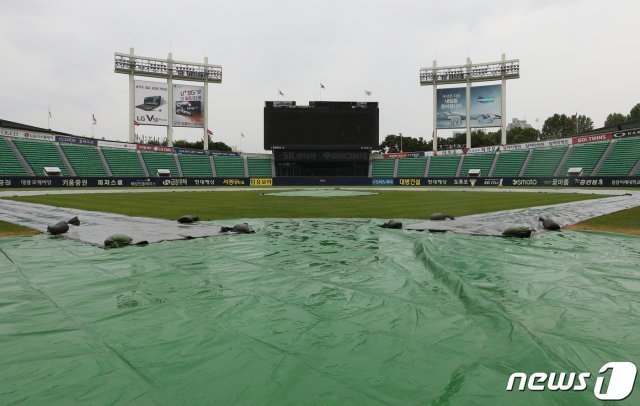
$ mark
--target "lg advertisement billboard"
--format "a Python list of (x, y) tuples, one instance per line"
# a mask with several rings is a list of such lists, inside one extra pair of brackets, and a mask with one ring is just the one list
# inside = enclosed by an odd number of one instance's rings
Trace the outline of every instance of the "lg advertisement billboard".
[(143, 81), (135, 80), (135, 113), (136, 121), (141, 125), (145, 125), (168, 126), (168, 86), (166, 83), (147, 81)]
[(204, 110), (206, 106), (204, 106), (204, 86), (174, 85), (173, 94), (174, 104), (173, 127), (185, 127), (204, 128)]

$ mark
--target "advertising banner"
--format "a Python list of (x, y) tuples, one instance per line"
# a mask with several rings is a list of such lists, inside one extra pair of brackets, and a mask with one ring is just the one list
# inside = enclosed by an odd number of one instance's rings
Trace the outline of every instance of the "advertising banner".
[(56, 136), (51, 134), (37, 133), (25, 131), (6, 128), (0, 128), (0, 135), (18, 138), (49, 141), (56, 141)]
[(466, 128), (466, 89), (464, 86), (459, 88), (451, 88), (437, 89), (437, 129)]
[(630, 130), (618, 131), (612, 134), (612, 138), (620, 138), (636, 136), (640, 136), (640, 129), (634, 129)]
[(580, 144), (587, 143), (604, 141), (608, 141), (612, 139), (612, 134), (610, 133), (606, 133), (602, 134), (593, 135), (585, 136), (577, 136), (572, 138), (572, 143), (575, 144)]
[(167, 83), (135, 80), (135, 113), (136, 121), (141, 125), (168, 126), (168, 113), (169, 109), (168, 102), (168, 87)]
[(204, 113), (206, 106), (204, 106), (204, 86), (178, 85), (174, 85), (173, 94), (174, 99), (173, 114), (173, 126), (178, 127), (184, 127), (203, 128), (204, 124)]
[(100, 140), (98, 140), (97, 143), (98, 146), (103, 147), (121, 149), (137, 150), (137, 145), (135, 144), (116, 142)]
[(153, 145), (141, 144), (137, 144), (137, 150), (144, 151), (158, 152), (167, 153), (173, 153), (173, 148), (171, 147)]
[(98, 140), (94, 139), (86, 138), (71, 136), (56, 136), (55, 139), (56, 142), (60, 142), (65, 143), (83, 145), (88, 145), (93, 146), (97, 145)]
[(478, 86), (471, 88), (471, 99), (470, 108), (471, 128), (496, 127), (502, 126), (501, 95), (501, 85)]

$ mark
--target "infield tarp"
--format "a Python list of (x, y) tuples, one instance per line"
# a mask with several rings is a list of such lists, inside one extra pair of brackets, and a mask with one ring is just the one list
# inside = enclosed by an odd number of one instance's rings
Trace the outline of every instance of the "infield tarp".
[[(610, 361), (640, 362), (640, 287), (638, 238), (593, 233), (561, 232), (523, 240), (378, 228), (384, 220), (249, 220), (258, 233), (166, 242), (108, 251), (75, 241), (42, 236), (0, 240), (0, 342), (3, 367), (0, 373), (0, 404), (190, 404), (291, 405), (376, 404), (497, 405), (601, 404), (592, 394), (599, 367)], [(586, 392), (506, 392), (509, 375), (515, 372), (591, 372)], [(637, 391), (621, 404), (639, 404)]]

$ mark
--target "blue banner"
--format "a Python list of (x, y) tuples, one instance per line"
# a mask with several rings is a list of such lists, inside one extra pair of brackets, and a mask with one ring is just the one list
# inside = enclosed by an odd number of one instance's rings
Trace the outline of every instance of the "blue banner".
[[(471, 87), (470, 92), (470, 126), (473, 128), (492, 127), (500, 127), (502, 122), (501, 99), (501, 85), (489, 85), (487, 86), (481, 86)], [(437, 129), (466, 128), (467, 123), (466, 104), (466, 87), (460, 87), (458, 88), (445, 88), (437, 90)]]

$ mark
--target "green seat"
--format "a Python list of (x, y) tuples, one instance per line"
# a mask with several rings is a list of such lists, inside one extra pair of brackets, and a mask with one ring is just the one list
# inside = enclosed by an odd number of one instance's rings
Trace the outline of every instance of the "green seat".
[(599, 142), (597, 143), (593, 143), (574, 146), (571, 150), (569, 155), (563, 167), (559, 173), (560, 176), (565, 176), (570, 167), (583, 167), (584, 176), (590, 176), (594, 168), (597, 164), (605, 150), (610, 145), (609, 142)]
[(395, 164), (395, 159), (373, 159), (372, 162), (372, 177), (393, 177), (394, 168)]
[(272, 163), (271, 159), (268, 159), (256, 157), (248, 157), (247, 160), (249, 172), (249, 177), (272, 177)]
[(184, 177), (212, 177), (211, 167), (208, 155), (200, 155), (182, 154), (178, 154), (178, 156), (183, 173)]
[(88, 146), (82, 146), (71, 144), (61, 143), (60, 145), (67, 158), (78, 176), (99, 176), (103, 177), (107, 175), (101, 160), (98, 154), (96, 147)]
[(606, 158), (598, 172), (597, 175), (611, 176), (620, 175), (624, 176), (629, 175), (631, 171), (637, 163), (640, 156), (640, 138), (629, 138), (627, 139), (620, 139), (614, 143), (612, 149)]
[(106, 160), (114, 176), (128, 176), (133, 177), (140, 176), (144, 176), (144, 172), (142, 168), (137, 154), (135, 151), (124, 149), (114, 149), (102, 147), (101, 149)]
[(242, 157), (238, 156), (213, 156), (217, 177), (244, 177), (244, 162)]
[(403, 158), (399, 159), (398, 170), (398, 177), (424, 177), (427, 162), (427, 158)]
[(455, 177), (460, 160), (461, 156), (459, 155), (449, 155), (445, 156), (434, 156), (431, 158), (431, 162), (428, 175), (430, 177)]
[(53, 142), (47, 141), (37, 141), (18, 139), (13, 140), (13, 141), (20, 152), (37, 176), (41, 176), (44, 175), (44, 167), (59, 167), (64, 177), (70, 174), (69, 173)]
[(566, 145), (557, 147), (534, 149), (533, 154), (525, 171), (525, 176), (553, 176), (568, 147)]
[(170, 171), (171, 175), (175, 177), (180, 175), (179, 174), (175, 161), (173, 153), (165, 153), (144, 151), (142, 154), (143, 159), (148, 170), (150, 176), (157, 176), (157, 169), (166, 169)]
[(24, 176), (28, 175), (27, 171), (22, 167), (18, 158), (14, 154), (10, 147), (7, 144), (4, 137), (0, 137), (0, 176)]
[(481, 169), (481, 176), (488, 176), (492, 165), (495, 158), (495, 153), (477, 153), (475, 154), (471, 154), (465, 155), (461, 171), (460, 176), (466, 177), (468, 175), (468, 171), (472, 169)]
[(493, 176), (501, 176), (518, 177), (520, 172), (528, 154), (529, 154), (529, 150), (506, 151), (499, 153), (497, 162), (494, 171)]

